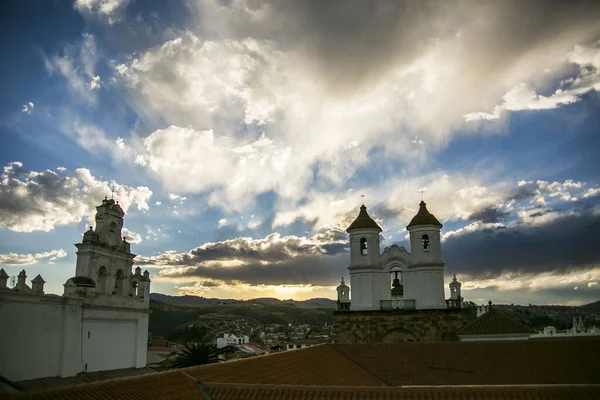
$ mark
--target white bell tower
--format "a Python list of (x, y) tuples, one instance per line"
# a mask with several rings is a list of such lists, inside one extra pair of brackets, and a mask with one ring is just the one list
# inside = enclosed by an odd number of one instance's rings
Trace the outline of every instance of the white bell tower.
[(362, 205), (357, 217), (347, 230), (350, 236), (350, 264), (349, 269), (351, 277), (352, 297), (351, 310), (381, 310), (381, 300), (387, 300), (381, 298), (381, 293), (387, 293), (387, 297), (391, 298), (388, 274), (382, 269), (380, 261), (380, 234), (382, 230), (376, 222), (368, 215), (366, 206)]
[(340, 311), (346, 310), (344, 311), (350, 310), (350, 288), (345, 284), (343, 276), (340, 284), (337, 288), (337, 296), (338, 294), (337, 303), (337, 310)]
[(444, 293), (444, 264), (442, 260), (440, 231), (443, 225), (427, 209), (425, 201), (420, 201), (419, 210), (407, 227), (410, 234), (411, 250), (412, 261), (406, 274), (405, 297), (416, 299), (415, 305), (417, 309), (447, 309)]

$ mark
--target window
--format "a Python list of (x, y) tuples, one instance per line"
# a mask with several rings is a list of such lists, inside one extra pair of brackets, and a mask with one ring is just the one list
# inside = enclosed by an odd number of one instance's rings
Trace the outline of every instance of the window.
[(429, 238), (427, 234), (424, 234), (422, 237), (422, 247), (423, 251), (429, 251), (430, 245), (430, 243)]
[(368, 254), (367, 243), (367, 239), (365, 238), (361, 238), (360, 241), (360, 250), (362, 255), (366, 255)]
[(124, 295), (123, 294), (123, 282), (125, 278), (124, 273), (119, 269), (116, 274), (115, 277), (115, 289), (113, 293), (114, 294)]

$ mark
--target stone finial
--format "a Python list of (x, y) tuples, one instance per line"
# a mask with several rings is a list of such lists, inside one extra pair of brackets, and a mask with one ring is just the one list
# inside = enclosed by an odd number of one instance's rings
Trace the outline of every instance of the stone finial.
[(3, 268), (1, 269), (0, 270), (0, 290), (4, 289), (8, 289), (7, 284), (8, 279), (9, 277), (5, 270)]
[(135, 275), (141, 275), (141, 269), (139, 266), (135, 268)]
[(149, 274), (148, 270), (145, 270), (143, 274), (144, 281), (145, 280), (150, 281)]
[(46, 283), (39, 273), (32, 281), (32, 288), (34, 292), (35, 293), (39, 294), (43, 294), (44, 292), (44, 284)]
[(17, 283), (13, 290), (21, 292), (30, 292), (31, 288), (26, 284), (26, 278), (27, 276), (25, 270), (23, 270), (19, 273)]

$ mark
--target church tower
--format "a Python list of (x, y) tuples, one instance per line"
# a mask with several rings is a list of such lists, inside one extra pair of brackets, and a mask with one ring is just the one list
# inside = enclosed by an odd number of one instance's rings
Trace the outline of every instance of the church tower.
[(105, 198), (100, 205), (96, 207), (97, 212), (95, 217), (96, 225), (95, 231), (92, 226), (84, 233), (82, 242), (75, 245), (77, 250), (76, 276), (69, 279), (65, 285), (65, 295), (73, 295), (89, 297), (87, 292), (93, 292), (97, 302), (108, 301), (113, 304), (115, 299), (110, 300), (105, 296), (113, 296), (137, 299), (141, 301), (140, 307), (149, 302), (150, 282), (148, 273), (142, 274), (139, 266), (134, 274), (132, 270), (135, 254), (131, 253), (130, 244), (122, 235), (124, 213), (119, 204), (112, 199)]
[(338, 294), (337, 303), (337, 310), (339, 311), (350, 310), (350, 288), (345, 284), (343, 276), (340, 284), (337, 288), (337, 296)]
[(440, 231), (443, 225), (427, 209), (425, 201), (421, 201), (418, 212), (406, 227), (410, 234), (411, 252), (412, 259), (408, 271), (405, 275), (405, 297), (416, 299), (416, 309), (447, 309), (444, 293), (444, 264), (442, 260)]
[(366, 206), (362, 205), (357, 217), (347, 230), (350, 236), (350, 269), (352, 291), (351, 310), (381, 310), (381, 293), (386, 293), (391, 298), (388, 274), (382, 269), (380, 261), (380, 233), (383, 229), (368, 215)]

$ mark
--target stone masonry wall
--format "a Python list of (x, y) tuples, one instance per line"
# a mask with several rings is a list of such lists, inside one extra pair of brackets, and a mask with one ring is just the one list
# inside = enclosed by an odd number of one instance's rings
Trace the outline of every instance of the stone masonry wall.
[(468, 313), (463, 310), (418, 310), (414, 311), (375, 311), (335, 312), (337, 319), (337, 342), (343, 344), (368, 344), (391, 343), (404, 341), (427, 342), (435, 342), (456, 340), (455, 331), (468, 323)]

